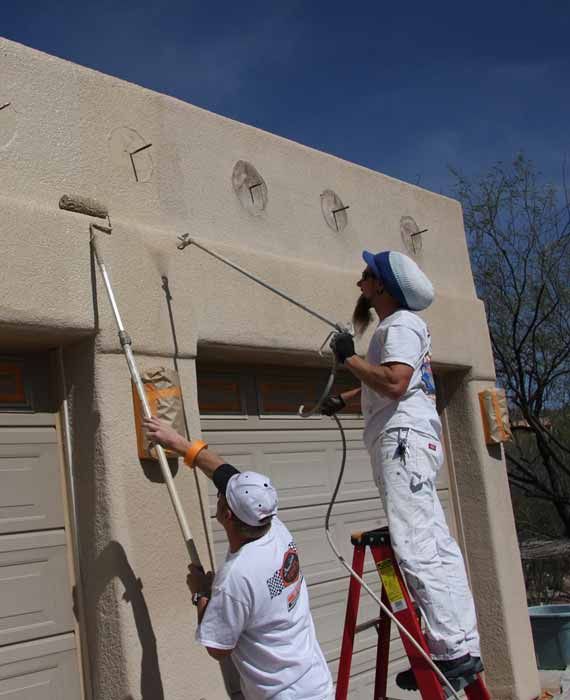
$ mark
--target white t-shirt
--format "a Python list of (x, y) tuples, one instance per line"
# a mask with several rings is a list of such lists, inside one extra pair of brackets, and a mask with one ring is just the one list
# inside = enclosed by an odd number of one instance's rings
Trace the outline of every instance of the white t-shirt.
[(244, 545), (235, 553), (228, 553), (226, 560), (215, 576), (212, 589), (212, 596), (196, 633), (196, 640), (204, 646), (220, 649), (233, 649), (232, 658), (239, 673), (244, 696), (248, 700), (329, 700), (332, 692), (332, 678), (317, 640), (309, 605), (307, 586), (300, 568), (296, 547), (292, 535), (278, 518), (274, 517), (269, 532), (261, 538)]
[(435, 406), (435, 386), (430, 362), (431, 344), (429, 332), (424, 321), (414, 313), (406, 310), (398, 310), (379, 323), (371, 339), (366, 358), (368, 362), (374, 365), (380, 365), (393, 362), (409, 365), (414, 369), (407, 391), (398, 401), (377, 393), (363, 383), (361, 398), (363, 415), (365, 420), (364, 441), (369, 451), (377, 438), (384, 432), (393, 428), (410, 428), (441, 440), (441, 424)]

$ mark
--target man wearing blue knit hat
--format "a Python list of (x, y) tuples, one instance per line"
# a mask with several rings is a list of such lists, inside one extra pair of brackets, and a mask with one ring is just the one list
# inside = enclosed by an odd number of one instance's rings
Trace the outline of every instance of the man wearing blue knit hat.
[[(357, 283), (361, 293), (354, 311), (353, 320), (356, 331), (361, 335), (372, 320), (371, 309), (375, 310), (379, 320), (364, 360), (356, 355), (352, 336), (348, 333), (337, 333), (331, 344), (338, 361), (344, 364), (361, 383), (361, 387), (327, 399), (323, 405), (323, 413), (331, 415), (342, 408), (349, 399), (361, 394), (362, 410), (365, 421), (364, 440), (370, 456), (374, 478), (384, 505), (395, 553), (409, 588), (425, 619), (427, 640), (434, 660), (450, 681), (482, 671), (475, 610), (460, 549), (449, 532), (436, 489), (437, 474), (443, 463), (440, 420), (435, 407), (435, 387), (430, 363), (431, 343), (427, 326), (415, 312), (426, 309), (434, 299), (433, 285), (414, 261), (399, 252), (389, 251), (373, 254), (364, 250), (363, 257), (366, 267)], [(418, 687), (413, 673), (411, 669), (398, 674), (396, 681), (403, 689), (414, 690)]]

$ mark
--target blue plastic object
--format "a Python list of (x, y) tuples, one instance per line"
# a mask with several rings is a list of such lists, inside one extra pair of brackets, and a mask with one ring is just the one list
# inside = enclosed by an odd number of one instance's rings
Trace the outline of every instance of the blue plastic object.
[(528, 607), (538, 667), (542, 670), (564, 670), (570, 663), (570, 605), (566, 604), (546, 605)]

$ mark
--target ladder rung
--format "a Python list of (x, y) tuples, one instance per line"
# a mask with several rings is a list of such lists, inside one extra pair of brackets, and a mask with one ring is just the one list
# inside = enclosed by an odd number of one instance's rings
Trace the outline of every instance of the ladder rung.
[(377, 529), (368, 531), (351, 533), (351, 544), (356, 545), (372, 546), (379, 545), (385, 545), (390, 546), (390, 536), (388, 527), (383, 527)]
[(380, 617), (377, 617), (357, 625), (355, 629), (355, 633), (359, 633), (377, 625), (380, 623)]

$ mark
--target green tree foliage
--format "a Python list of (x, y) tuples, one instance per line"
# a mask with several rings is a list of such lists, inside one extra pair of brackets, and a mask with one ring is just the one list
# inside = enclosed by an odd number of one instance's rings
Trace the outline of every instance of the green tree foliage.
[(509, 478), (517, 493), (532, 503), (527, 509), (540, 509), (535, 518), (530, 511), (518, 524), (531, 536), (570, 536), (570, 430), (568, 409), (570, 396), (570, 205), (565, 180), (561, 190), (545, 182), (530, 161), (520, 154), (512, 164), (498, 163), (481, 178), (467, 178), (454, 169), (457, 196), (462, 203), (474, 277), (479, 296), (485, 303), (498, 381), (506, 390), (509, 400), (514, 439), (506, 451)]

